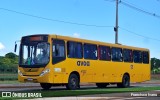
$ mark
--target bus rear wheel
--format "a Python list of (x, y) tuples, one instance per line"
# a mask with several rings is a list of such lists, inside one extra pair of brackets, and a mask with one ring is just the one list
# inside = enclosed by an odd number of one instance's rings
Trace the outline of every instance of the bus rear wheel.
[(52, 84), (48, 83), (40, 83), (41, 87), (45, 90), (49, 90), (52, 86)]
[(70, 90), (74, 90), (78, 88), (79, 88), (79, 80), (76, 74), (72, 74), (69, 76), (68, 83), (66, 86), (66, 88)]
[(125, 74), (124, 75), (122, 79), (122, 83), (117, 83), (117, 87), (122, 88), (126, 88), (130, 86), (130, 79), (129, 75)]
[(99, 88), (104, 88), (109, 84), (107, 83), (96, 83), (96, 86)]

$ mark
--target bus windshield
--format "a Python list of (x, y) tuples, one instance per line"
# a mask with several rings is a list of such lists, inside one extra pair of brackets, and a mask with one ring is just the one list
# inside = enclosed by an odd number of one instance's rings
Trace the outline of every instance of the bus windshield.
[(22, 66), (33, 66), (34, 68), (34, 64), (36, 66), (40, 66), (39, 67), (43, 65), (46, 65), (49, 61), (49, 51), (50, 51), (49, 47), (49, 43), (45, 42), (30, 42), (28, 43), (23, 43), (21, 44), (20, 53), (20, 59), (19, 64)]

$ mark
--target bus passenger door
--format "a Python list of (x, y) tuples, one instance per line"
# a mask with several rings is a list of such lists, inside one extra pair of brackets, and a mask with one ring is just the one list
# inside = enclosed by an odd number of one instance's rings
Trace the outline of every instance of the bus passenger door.
[(65, 66), (63, 62), (66, 58), (65, 49), (65, 41), (64, 40), (54, 39), (51, 41), (53, 42), (52, 49), (52, 61), (54, 72), (53, 74), (54, 78), (53, 76), (54, 83), (62, 83), (63, 81), (64, 76), (63, 71), (63, 70)]

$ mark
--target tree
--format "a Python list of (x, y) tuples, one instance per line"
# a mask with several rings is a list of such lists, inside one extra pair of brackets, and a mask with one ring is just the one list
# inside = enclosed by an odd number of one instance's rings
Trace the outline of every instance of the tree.
[(11, 63), (10, 59), (3, 57), (4, 58), (0, 58), (0, 65), (7, 65)]
[(6, 58), (15, 59), (17, 58), (15, 57), (19, 57), (17, 55), (11, 52), (9, 54), (8, 52), (5, 56)]
[(157, 73), (159, 71), (160, 67), (160, 59), (155, 58), (151, 58), (151, 70), (155, 73)]
[(8, 53), (3, 57), (4, 56), (0, 56), (0, 72), (16, 72), (17, 71), (18, 61), (18, 56), (15, 54), (11, 52), (9, 53)]
[(15, 54), (11, 52), (9, 54), (8, 52), (5, 56), (5, 58), (11, 59), (10, 60), (13, 65), (14, 64), (18, 64), (18, 56)]

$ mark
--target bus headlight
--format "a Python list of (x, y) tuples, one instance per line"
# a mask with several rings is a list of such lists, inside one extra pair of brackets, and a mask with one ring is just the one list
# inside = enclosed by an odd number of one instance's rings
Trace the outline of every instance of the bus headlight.
[(22, 72), (18, 69), (18, 74), (21, 76), (23, 76)]
[(42, 76), (50, 72), (50, 69), (45, 69), (47, 70), (42, 71), (40, 75), (38, 76)]

